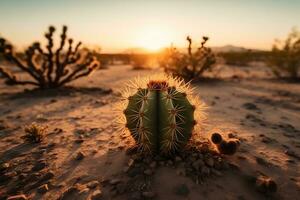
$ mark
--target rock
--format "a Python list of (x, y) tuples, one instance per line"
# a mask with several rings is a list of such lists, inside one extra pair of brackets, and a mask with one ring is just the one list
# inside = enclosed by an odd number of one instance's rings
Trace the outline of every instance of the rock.
[(223, 160), (224, 161), (220, 162), (220, 165), (221, 169), (226, 170), (228, 170), (230, 167), (228, 162)]
[(210, 158), (206, 158), (205, 161), (206, 165), (210, 167), (213, 167), (214, 165), (214, 161), (212, 157), (208, 157)]
[(198, 156), (199, 159), (203, 160), (204, 157), (203, 154), (199, 153)]
[(80, 184), (78, 183), (70, 187), (62, 193), (62, 195), (58, 198), (61, 200), (77, 199), (78, 195), (83, 194), (87, 194), (89, 192), (89, 188), (86, 187), (86, 185)]
[(20, 175), (19, 173), (18, 179), (21, 180), (26, 178), (27, 176), (27, 174), (25, 173), (21, 173)]
[(32, 171), (39, 171), (43, 169), (47, 166), (47, 163), (44, 161), (42, 161), (37, 163), (33, 166)]
[(143, 170), (139, 167), (136, 167), (129, 169), (127, 173), (128, 173), (128, 176), (133, 177), (134, 177), (143, 173)]
[(122, 183), (118, 183), (116, 186), (117, 193), (119, 194), (123, 194), (126, 190), (126, 185)]
[(258, 108), (255, 104), (251, 103), (245, 103), (242, 105), (245, 109), (250, 110), (258, 110)]
[(45, 184), (41, 186), (37, 189), (38, 192), (42, 194), (46, 193), (49, 189), (47, 184)]
[(186, 184), (181, 184), (179, 185), (174, 188), (174, 192), (176, 195), (183, 196), (185, 197), (189, 195), (190, 192), (188, 186), (187, 188)]
[(204, 167), (204, 162), (203, 161), (199, 159), (199, 160), (194, 161), (192, 165), (192, 167), (196, 170), (202, 169), (201, 168), (203, 165)]
[(156, 168), (157, 164), (157, 162), (156, 161), (152, 161), (149, 166), (151, 167), (149, 168)]
[(273, 142), (275, 140), (270, 139), (272, 138), (266, 137), (262, 137), (261, 142), (268, 144)]
[(5, 125), (1, 124), (0, 125), (0, 131), (3, 130), (5, 130), (7, 127)]
[(210, 174), (210, 170), (207, 166), (203, 166), (201, 169), (201, 173), (206, 176), (208, 176)]
[(63, 129), (59, 128), (55, 128), (52, 133), (54, 134), (58, 134), (63, 132)]
[(42, 178), (41, 178), (39, 182), (47, 181), (53, 178), (55, 175), (52, 171), (47, 172)]
[(259, 192), (267, 194), (274, 193), (277, 191), (277, 185), (275, 181), (271, 178), (266, 176), (260, 175), (256, 178), (255, 186), (257, 191), (259, 191)]
[(79, 135), (81, 135), (85, 134), (86, 130), (82, 129), (76, 129), (74, 132)]
[(78, 144), (80, 144), (84, 142), (84, 139), (80, 138), (78, 140), (77, 138), (74, 142)]
[(164, 158), (162, 156), (158, 155), (154, 157), (154, 160), (159, 161), (164, 161)]
[(63, 183), (57, 183), (59, 184), (55, 185), (55, 187), (60, 188), (66, 187), (66, 183), (62, 182)]
[(220, 177), (224, 175), (219, 171), (215, 169), (211, 169), (212, 174), (213, 174)]
[(98, 150), (96, 149), (94, 149), (90, 152), (93, 154), (97, 154), (98, 152)]
[(34, 182), (39, 180), (41, 176), (41, 174), (39, 173), (31, 173), (33, 174), (29, 174), (27, 177), (27, 181), (30, 182)]
[(88, 188), (84, 188), (80, 190), (79, 193), (80, 194), (85, 194), (89, 193), (90, 189)]
[(299, 159), (300, 159), (300, 156), (296, 154), (297, 153), (289, 149), (287, 149), (286, 151), (285, 149), (285, 154), (292, 157)]
[(134, 200), (141, 200), (142, 198), (142, 196), (140, 192), (136, 191), (137, 192), (134, 192), (131, 194), (129, 199)]
[(112, 185), (115, 185), (121, 182), (121, 180), (116, 178), (114, 179), (112, 179), (108, 182)]
[(64, 200), (71, 199), (75, 194), (76, 196), (78, 192), (79, 193), (80, 190), (78, 186), (77, 188), (77, 184), (73, 186), (64, 191), (59, 198), (60, 200)]
[(76, 156), (75, 158), (76, 160), (80, 160), (84, 159), (85, 155), (83, 152), (79, 151)]
[(236, 138), (236, 134), (232, 133), (229, 133), (228, 136), (228, 138)]
[(10, 166), (10, 164), (8, 163), (1, 163), (0, 168), (0, 173), (6, 171)]
[(91, 200), (101, 200), (103, 195), (101, 190), (99, 189), (98, 189), (94, 191), (91, 196)]
[(175, 162), (181, 162), (182, 160), (182, 158), (178, 156), (175, 157)]
[(149, 176), (153, 174), (151, 173), (153, 173), (151, 169), (146, 169), (144, 172), (144, 174)]
[(286, 162), (294, 164), (296, 163), (296, 161), (292, 159), (287, 159)]
[(146, 198), (153, 198), (157, 195), (153, 192), (149, 191), (144, 191), (146, 192), (142, 192), (142, 196)]
[(166, 165), (165, 164), (165, 162), (163, 161), (159, 161), (159, 165), (162, 166)]
[(16, 172), (10, 172), (0, 175), (0, 183), (3, 183), (10, 180), (14, 177), (18, 175), (17, 174)]
[(176, 174), (181, 176), (185, 176), (185, 169), (184, 168), (180, 168), (176, 170)]
[(86, 186), (91, 189), (92, 189), (96, 188), (99, 184), (99, 181), (94, 180), (96, 181), (92, 181), (88, 183), (87, 184)]
[(166, 166), (173, 166), (174, 164), (172, 160), (168, 160), (166, 164)]
[(27, 200), (28, 198), (23, 194), (18, 194), (20, 195), (16, 195), (8, 197), (7, 200)]
[(145, 157), (143, 160), (144, 163), (147, 164), (151, 163), (151, 161), (152, 161), (150, 157)]
[(49, 143), (47, 146), (48, 149), (54, 148), (56, 145), (56, 143), (52, 142), (53, 143)]
[(230, 162), (231, 163), (228, 163), (230, 168), (237, 171), (240, 171), (240, 166), (238, 164)]
[(261, 165), (266, 166), (270, 165), (268, 164), (270, 163), (263, 158), (256, 156), (255, 155), (256, 162)]
[(130, 169), (130, 167), (129, 166), (125, 166), (123, 169), (124, 174), (125, 173), (128, 173)]
[(128, 163), (127, 164), (130, 168), (134, 163), (134, 159), (129, 159)]

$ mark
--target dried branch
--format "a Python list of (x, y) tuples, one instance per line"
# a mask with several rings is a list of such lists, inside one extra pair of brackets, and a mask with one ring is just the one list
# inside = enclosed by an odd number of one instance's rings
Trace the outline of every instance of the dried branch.
[[(41, 88), (51, 88), (60, 87), (74, 80), (88, 75), (98, 67), (99, 63), (91, 52), (85, 53), (80, 50), (81, 42), (78, 42), (73, 49), (73, 39), (67, 37), (67, 26), (63, 26), (62, 32), (60, 36), (60, 44), (56, 50), (54, 48), (54, 43), (53, 38), (55, 30), (54, 26), (50, 26), (48, 32), (44, 35), (47, 40), (46, 51), (42, 49), (39, 42), (34, 43), (25, 50), (25, 58), (20, 58), (15, 55), (12, 45), (8, 43), (4, 38), (0, 38), (0, 52), (4, 57), (7, 60), (15, 65), (21, 70), (29, 74), (33, 80), (25, 81), (19, 81), (15, 75), (12, 72), (1, 67), (0, 72), (7, 81), (5, 82), (11, 85), (20, 84), (24, 85), (29, 84), (37, 86)], [(68, 41), (68, 46), (66, 51), (63, 49), (66, 45), (66, 41)]]
[(208, 40), (208, 37), (203, 37), (202, 40), (201, 45), (194, 53), (192, 50), (192, 40), (189, 36), (185, 39), (188, 41), (187, 53), (183, 53), (179, 52), (176, 48), (172, 47), (166, 50), (166, 51), (159, 64), (164, 68), (165, 72), (173, 74), (174, 76), (178, 76), (183, 78), (188, 81), (201, 77), (203, 73), (211, 68), (215, 62), (215, 57), (210, 48), (204, 46)]

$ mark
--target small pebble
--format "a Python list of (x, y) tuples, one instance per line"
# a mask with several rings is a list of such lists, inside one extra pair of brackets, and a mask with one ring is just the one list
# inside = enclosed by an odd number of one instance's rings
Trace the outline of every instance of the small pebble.
[(46, 193), (49, 189), (47, 184), (43, 184), (45, 185), (40, 186), (37, 191), (42, 194)]

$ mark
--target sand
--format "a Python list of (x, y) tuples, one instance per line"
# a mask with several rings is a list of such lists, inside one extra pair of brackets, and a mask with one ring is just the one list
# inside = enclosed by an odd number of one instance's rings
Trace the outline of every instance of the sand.
[[(212, 133), (217, 132), (221, 133), (225, 138), (232, 137), (238, 138), (241, 142), (240, 148), (235, 155), (222, 157), (231, 166), (226, 170), (221, 170), (197, 183), (190, 178), (178, 172), (181, 168), (179, 164), (173, 165), (164, 163), (156, 167), (154, 171), (144, 183), (151, 191), (143, 194), (122, 191), (122, 186), (129, 184), (125, 171), (130, 162), (131, 156), (126, 154), (126, 149), (134, 144), (132, 139), (126, 136), (115, 126), (117, 113), (113, 111), (120, 98), (119, 89), (129, 80), (139, 75), (144, 76), (158, 70), (131, 70), (131, 66), (117, 65), (105, 70), (99, 70), (90, 76), (70, 84), (68, 88), (48, 91), (26, 90), (22, 86), (8, 87), (0, 80), (0, 148), (0, 160), (10, 165), (6, 173), (7, 179), (2, 174), (0, 180), (0, 199), (5, 199), (9, 196), (23, 194), (32, 199), (90, 199), (93, 195), (95, 200), (100, 190), (104, 199), (208, 199), (299, 199), (300, 190), (300, 85), (296, 83), (289, 83), (271, 78), (270, 73), (261, 66), (243, 68), (222, 66), (222, 79), (206, 81), (193, 84), (199, 98), (207, 104), (207, 117), (198, 133), (204, 138), (209, 138)], [(41, 144), (32, 144), (24, 142), (21, 138), (25, 133), (23, 127), (33, 122), (48, 126), (46, 138)], [(263, 174), (273, 178), (277, 184), (278, 190), (275, 194), (268, 196), (255, 190), (254, 182), (249, 181), (249, 177), (254, 177)]]

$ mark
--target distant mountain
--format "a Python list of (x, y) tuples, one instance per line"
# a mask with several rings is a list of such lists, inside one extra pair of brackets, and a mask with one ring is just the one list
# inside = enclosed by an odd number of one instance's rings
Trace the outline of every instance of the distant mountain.
[[(242, 47), (231, 45), (227, 45), (223, 46), (211, 47), (211, 49), (215, 52), (245, 52), (250, 50), (253, 51), (261, 51), (257, 49), (250, 49)], [(149, 53), (149, 51), (148, 50), (144, 48), (140, 48), (136, 47), (137, 48), (129, 48), (123, 51), (122, 53), (132, 54), (133, 53)], [(182, 52), (184, 52), (186, 51), (186, 47), (177, 47), (178, 50)]]
[(122, 53), (129, 54), (141, 54), (148, 53), (150, 52), (146, 49), (144, 48), (140, 48), (138, 47), (136, 48), (130, 48), (123, 51)]
[(224, 45), (226, 46), (216, 47), (211, 47), (214, 52), (245, 52), (250, 50), (253, 51), (260, 51), (256, 49), (249, 49), (242, 47), (230, 45)]

